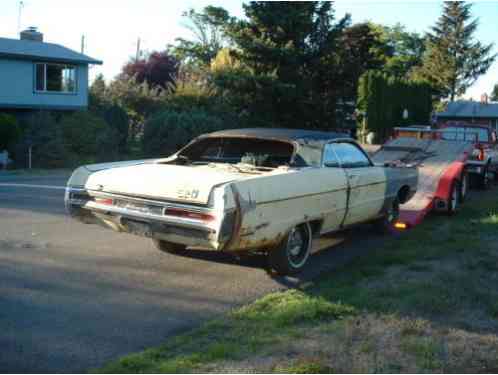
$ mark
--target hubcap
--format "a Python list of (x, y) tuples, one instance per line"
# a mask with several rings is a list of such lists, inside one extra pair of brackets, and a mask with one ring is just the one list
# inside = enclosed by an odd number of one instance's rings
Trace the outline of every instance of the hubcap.
[(289, 263), (295, 268), (299, 268), (304, 265), (309, 255), (309, 249), (311, 242), (309, 228), (303, 225), (293, 228), (289, 235), (287, 243), (287, 251)]

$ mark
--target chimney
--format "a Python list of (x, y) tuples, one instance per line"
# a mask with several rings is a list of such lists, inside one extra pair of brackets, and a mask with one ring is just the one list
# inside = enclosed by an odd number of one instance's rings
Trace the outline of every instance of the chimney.
[(20, 34), (20, 39), (23, 40), (28, 40), (32, 41), (43, 42), (43, 35), (42, 33), (38, 31), (36, 27), (30, 27), (25, 30), (23, 30)]
[(486, 104), (484, 105), (488, 104), (488, 95), (485, 93), (481, 95), (481, 104)]

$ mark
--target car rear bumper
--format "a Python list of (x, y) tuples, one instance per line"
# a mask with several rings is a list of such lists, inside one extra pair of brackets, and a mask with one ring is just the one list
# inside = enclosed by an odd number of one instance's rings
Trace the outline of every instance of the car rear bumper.
[[(188, 246), (202, 247), (214, 250), (221, 250), (230, 238), (228, 234), (219, 232), (219, 221), (207, 222), (187, 218), (171, 217), (165, 214), (166, 208), (179, 208), (183, 209), (187, 206), (157, 201), (146, 200), (138, 198), (124, 197), (114, 194), (98, 193), (98, 197), (105, 199), (112, 199), (113, 204), (103, 204), (96, 200), (92, 193), (80, 188), (66, 188), (65, 203), (66, 210), (70, 216), (84, 223), (99, 224), (118, 232), (124, 232), (167, 241)], [(188, 209), (204, 213), (213, 213), (209, 208), (188, 206)]]

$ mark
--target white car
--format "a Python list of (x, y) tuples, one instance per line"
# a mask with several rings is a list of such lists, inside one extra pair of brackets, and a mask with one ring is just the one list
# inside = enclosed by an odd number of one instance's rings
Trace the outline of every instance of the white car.
[(173, 253), (185, 251), (190, 246), (230, 252), (266, 252), (272, 268), (282, 274), (295, 274), (303, 268), (310, 254), (313, 238), (363, 222), (374, 221), (387, 228), (393, 227), (399, 212), (399, 204), (408, 201), (415, 192), (417, 181), (417, 168), (403, 167), (377, 166), (354, 140), (345, 138), (344, 134), (315, 131), (271, 128), (227, 130), (200, 136), (169, 158), (141, 161), (84, 166), (77, 169), (68, 182), (65, 201), (68, 213), (86, 223), (100, 223), (117, 231), (132, 233), (151, 238), (158, 249)]

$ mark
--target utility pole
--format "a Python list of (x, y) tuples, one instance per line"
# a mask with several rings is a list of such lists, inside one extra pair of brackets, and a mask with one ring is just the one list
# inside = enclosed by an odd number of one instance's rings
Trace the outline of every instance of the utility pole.
[(140, 57), (141, 53), (140, 47), (141, 41), (140, 36), (137, 40), (136, 51), (136, 61), (138, 61)]
[(19, 1), (18, 8), (18, 18), (17, 33), (19, 34), (21, 30), (21, 22), (22, 10), (24, 6), (24, 2), (23, 1)]
[(81, 53), (84, 54), (85, 50), (85, 37), (84, 33), (81, 37)]

